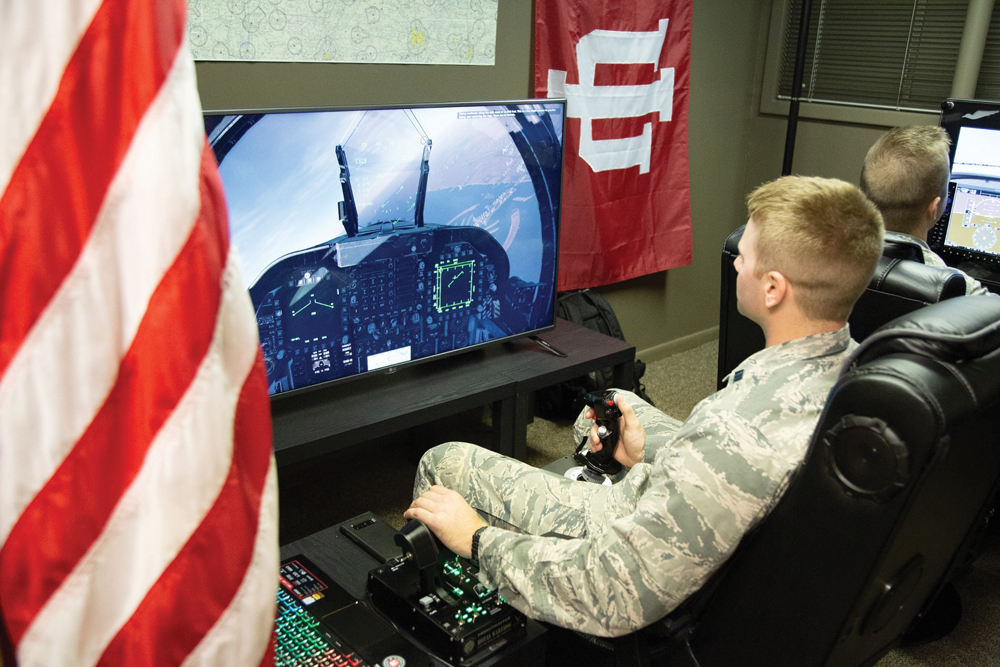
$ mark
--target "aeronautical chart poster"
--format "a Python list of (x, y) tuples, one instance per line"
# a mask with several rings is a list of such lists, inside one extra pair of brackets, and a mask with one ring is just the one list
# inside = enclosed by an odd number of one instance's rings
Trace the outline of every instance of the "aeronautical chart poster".
[(195, 60), (232, 61), (347, 62), (494, 65), (498, 0), (188, 0), (188, 41)]

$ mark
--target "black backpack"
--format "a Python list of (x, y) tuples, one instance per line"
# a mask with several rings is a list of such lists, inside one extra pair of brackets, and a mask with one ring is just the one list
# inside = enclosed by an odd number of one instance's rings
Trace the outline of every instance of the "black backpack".
[[(583, 398), (587, 393), (611, 388), (613, 381), (613, 367), (606, 367), (577, 378), (537, 391), (535, 398), (535, 413), (540, 417), (553, 420), (565, 420), (574, 419), (584, 407)], [(624, 335), (616, 315), (607, 300), (599, 293), (585, 289), (558, 293), (556, 303), (556, 316), (624, 341)], [(635, 359), (632, 386), (621, 388), (633, 391), (641, 398), (652, 405), (652, 401), (645, 392), (645, 387), (640, 382), (646, 367), (645, 363)]]

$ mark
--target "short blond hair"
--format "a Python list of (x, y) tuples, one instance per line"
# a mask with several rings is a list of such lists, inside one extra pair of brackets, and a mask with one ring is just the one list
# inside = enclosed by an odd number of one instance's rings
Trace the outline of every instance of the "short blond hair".
[(869, 149), (862, 168), (860, 183), (863, 192), (876, 204), (883, 216), (885, 228), (892, 231), (907, 233), (919, 232), (929, 205), (937, 197), (946, 198), (950, 159), (949, 154), (950, 139), (943, 128), (935, 126), (908, 126), (892, 128)]
[(873, 203), (857, 187), (842, 180), (811, 177), (786, 176), (762, 185), (747, 197), (748, 211), (757, 231), (756, 248), (756, 272), (758, 277), (769, 271), (780, 272), (795, 289), (796, 302), (806, 317), (816, 320), (846, 321), (855, 303), (869, 283), (882, 250), (883, 236), (883, 218)]

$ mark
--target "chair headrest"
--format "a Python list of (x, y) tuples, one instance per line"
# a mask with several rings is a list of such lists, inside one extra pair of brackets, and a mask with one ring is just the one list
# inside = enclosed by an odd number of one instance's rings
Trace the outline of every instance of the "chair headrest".
[(734, 255), (739, 254), (738, 245), (739, 241), (740, 241), (745, 230), (745, 225), (741, 225), (728, 236), (724, 245), (724, 251)]
[(874, 332), (860, 345), (845, 363), (841, 375), (859, 365), (892, 353), (909, 353), (937, 359), (952, 364), (979, 358), (1000, 347), (1000, 296), (989, 294), (954, 298), (924, 307), (891, 321)]
[(882, 257), (902, 259), (918, 262), (923, 264), (924, 262), (922, 249), (918, 243), (904, 239), (885, 236), (883, 243)]
[(927, 303), (932, 303), (964, 295), (966, 291), (966, 283), (964, 275), (958, 270), (951, 268), (941, 268), (906, 259), (896, 258), (883, 255), (878, 259), (875, 270), (869, 284), (870, 289), (876, 290)]

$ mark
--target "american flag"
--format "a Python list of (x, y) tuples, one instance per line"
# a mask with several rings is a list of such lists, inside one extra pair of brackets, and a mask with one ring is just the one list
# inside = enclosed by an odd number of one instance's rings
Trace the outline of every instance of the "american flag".
[(230, 251), (225, 206), (213, 154), (206, 144), (193, 64), (185, 39), (185, 0), (0, 0), (0, 425), (0, 635), (5, 667), (123, 665), (258, 665), (273, 661), (270, 651), (278, 570), (276, 481), (266, 384), (251, 304)]

